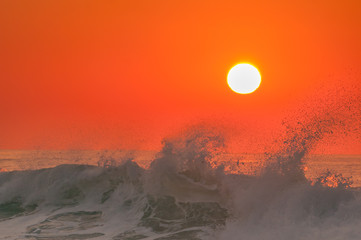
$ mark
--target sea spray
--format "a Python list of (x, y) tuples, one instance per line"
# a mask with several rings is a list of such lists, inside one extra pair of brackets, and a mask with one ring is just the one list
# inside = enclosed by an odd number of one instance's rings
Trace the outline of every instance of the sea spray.
[[(226, 162), (219, 161), (225, 151), (225, 140), (222, 134), (207, 127), (196, 127), (164, 140), (162, 149), (155, 157), (149, 168), (142, 168), (132, 160), (132, 154), (117, 159), (107, 154), (102, 155), (98, 166), (78, 165), (63, 165), (48, 169), (8, 172), (0, 173), (0, 239), (117, 239), (121, 240), (138, 239), (263, 239), (358, 239), (361, 235), (361, 199), (359, 189), (351, 188), (349, 180), (338, 174), (326, 173), (313, 181), (304, 177), (304, 158), (323, 135), (328, 133), (316, 125), (301, 125), (292, 129), (277, 150), (269, 152), (263, 160), (263, 168), (256, 174), (250, 175), (242, 174), (242, 168), (236, 175), (226, 171)], [(247, 167), (239, 163), (238, 168)]]

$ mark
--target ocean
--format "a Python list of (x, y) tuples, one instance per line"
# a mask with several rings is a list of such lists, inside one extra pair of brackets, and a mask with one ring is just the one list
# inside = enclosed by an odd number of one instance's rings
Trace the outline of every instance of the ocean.
[(89, 151), (69, 150), (63, 151), (27, 150), (0, 150), (0, 239), (57, 239), (160, 240), (185, 240), (208, 239), (212, 240), (311, 239), (326, 239), (330, 240), (343, 239), (361, 239), (361, 155), (311, 155), (304, 148), (264, 154), (228, 153), (219, 150), (218, 140), (211, 136), (191, 136), (193, 137), (167, 141), (161, 151)]

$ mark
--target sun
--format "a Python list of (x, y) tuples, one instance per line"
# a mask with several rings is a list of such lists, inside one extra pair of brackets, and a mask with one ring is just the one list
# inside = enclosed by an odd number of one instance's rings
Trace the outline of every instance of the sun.
[(248, 94), (254, 92), (260, 85), (261, 81), (261, 77), (260, 73), (257, 68), (250, 64), (246, 63), (240, 63), (242, 64), (238, 64), (231, 68), (228, 74), (227, 78), (227, 82), (230, 88), (235, 92), (241, 94)]

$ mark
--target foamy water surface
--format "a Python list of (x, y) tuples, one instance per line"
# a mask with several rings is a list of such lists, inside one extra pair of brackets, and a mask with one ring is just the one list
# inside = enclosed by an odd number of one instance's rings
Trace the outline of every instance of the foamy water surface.
[(200, 142), (198, 138), (179, 142), (166, 144), (161, 152), (135, 151), (0, 151), (0, 162), (2, 170), (0, 174), (0, 239), (112, 239), (116, 240), (155, 239), (162, 240), (187, 239), (235, 239), (361, 239), (361, 197), (360, 188), (361, 164), (359, 155), (316, 155), (306, 156), (296, 153), (289, 156), (277, 155), (273, 156), (258, 154), (214, 154), (212, 149), (204, 148), (204, 136)]

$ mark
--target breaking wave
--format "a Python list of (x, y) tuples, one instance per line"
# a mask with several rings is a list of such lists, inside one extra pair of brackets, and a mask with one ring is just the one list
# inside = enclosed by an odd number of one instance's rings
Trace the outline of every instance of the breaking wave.
[(115, 239), (119, 240), (152, 239), (164, 240), (169, 239), (225, 239), (229, 240), (248, 239), (361, 239), (361, 200), (360, 189), (350, 187), (351, 181), (341, 175), (327, 172), (312, 182), (306, 178), (303, 169), (303, 160), (312, 144), (322, 136), (321, 132), (301, 127), (299, 131), (288, 134), (288, 139), (283, 141), (284, 147), (275, 152), (266, 155), (265, 164), (259, 172), (252, 174), (242, 174), (242, 168), (236, 174), (226, 170), (226, 166), (220, 159), (224, 150), (224, 140), (222, 135), (208, 129), (198, 127), (185, 132), (180, 136), (164, 140), (163, 148), (152, 162), (149, 168), (142, 168), (130, 159), (112, 164), (103, 160), (104, 166), (74, 165), (62, 165), (52, 168), (29, 171), (0, 172), (0, 239)]

